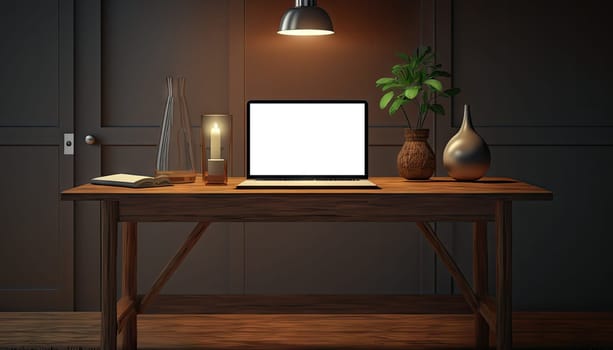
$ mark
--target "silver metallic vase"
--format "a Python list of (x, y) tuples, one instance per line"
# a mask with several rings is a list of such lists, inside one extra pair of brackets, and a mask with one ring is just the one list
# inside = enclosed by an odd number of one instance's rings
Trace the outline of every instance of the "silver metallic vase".
[(491, 158), (489, 148), (483, 139), (474, 129), (471, 118), (469, 105), (464, 105), (464, 113), (462, 125), (457, 133), (450, 139), (445, 148), (443, 154), (443, 163), (448, 172), (449, 176), (461, 181), (471, 181), (476, 180), (484, 176), (489, 169)]

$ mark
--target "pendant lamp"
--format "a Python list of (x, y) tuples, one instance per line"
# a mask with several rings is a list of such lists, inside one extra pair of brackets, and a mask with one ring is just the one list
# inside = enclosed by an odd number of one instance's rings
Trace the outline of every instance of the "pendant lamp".
[(332, 22), (326, 11), (317, 6), (316, 0), (295, 0), (295, 8), (290, 8), (283, 16), (280, 23), (278, 34), (288, 35), (305, 36), (330, 35), (334, 33)]

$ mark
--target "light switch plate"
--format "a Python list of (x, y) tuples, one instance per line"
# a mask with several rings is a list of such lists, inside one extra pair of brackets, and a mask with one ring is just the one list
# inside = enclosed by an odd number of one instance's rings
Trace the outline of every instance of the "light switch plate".
[(74, 155), (74, 133), (65, 133), (64, 136), (64, 155)]

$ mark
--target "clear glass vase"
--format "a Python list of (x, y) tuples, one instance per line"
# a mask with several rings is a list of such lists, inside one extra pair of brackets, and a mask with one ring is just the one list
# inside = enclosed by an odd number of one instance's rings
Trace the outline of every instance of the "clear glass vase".
[(155, 174), (157, 176), (169, 176), (171, 183), (186, 183), (195, 181), (196, 175), (192, 143), (191, 130), (189, 111), (185, 95), (185, 79), (182, 77), (175, 78), (170, 76), (166, 78), (167, 92), (167, 97), (162, 120), (160, 138), (157, 152)]

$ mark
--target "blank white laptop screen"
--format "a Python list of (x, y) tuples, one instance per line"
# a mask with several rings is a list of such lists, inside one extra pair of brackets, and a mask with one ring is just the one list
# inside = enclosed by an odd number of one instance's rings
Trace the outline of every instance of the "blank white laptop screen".
[(347, 178), (367, 178), (367, 107), (365, 101), (248, 101), (248, 157), (248, 178), (308, 178), (312, 177)]

